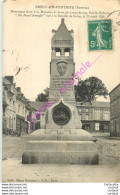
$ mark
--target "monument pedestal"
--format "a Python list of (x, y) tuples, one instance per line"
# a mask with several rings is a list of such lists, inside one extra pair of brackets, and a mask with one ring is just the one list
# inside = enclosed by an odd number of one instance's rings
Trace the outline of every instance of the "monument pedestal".
[[(27, 143), (27, 145), (26, 152), (23, 153), (22, 158), (22, 163), (25, 164), (39, 163), (64, 164), (98, 164), (99, 162), (99, 157), (97, 153), (95, 148), (95, 144), (92, 140), (92, 136), (87, 132), (83, 130), (77, 130), (75, 135), (70, 134), (70, 132), (66, 134), (65, 132), (62, 134), (56, 134), (56, 137), (53, 133), (49, 135), (45, 133), (45, 129), (40, 132), (41, 130), (39, 130), (30, 135), (32, 140)], [(58, 132), (57, 129), (56, 132)]]

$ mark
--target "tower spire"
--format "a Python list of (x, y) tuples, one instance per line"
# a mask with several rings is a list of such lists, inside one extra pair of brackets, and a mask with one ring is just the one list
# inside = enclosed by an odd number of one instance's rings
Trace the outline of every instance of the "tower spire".
[(61, 21), (61, 23), (64, 23), (64, 18), (62, 18)]

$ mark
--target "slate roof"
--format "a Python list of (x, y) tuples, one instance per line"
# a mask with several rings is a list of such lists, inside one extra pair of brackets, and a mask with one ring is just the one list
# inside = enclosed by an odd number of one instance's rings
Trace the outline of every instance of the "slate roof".
[(110, 102), (99, 102), (96, 101), (92, 102), (93, 107), (108, 107), (109, 109), (110, 105)]
[(120, 87), (120, 82), (116, 87), (112, 89), (112, 91), (108, 94), (110, 94), (119, 87)]
[(90, 102), (83, 103), (82, 106), (80, 102), (76, 102), (76, 105), (79, 106), (83, 107), (84, 106), (88, 107), (91, 106), (89, 107), (103, 108), (109, 108), (110, 106), (110, 102), (102, 102), (96, 101), (92, 101), (92, 104), (88, 103)]
[(52, 39), (53, 40), (73, 40), (73, 38), (67, 28), (64, 22), (64, 18), (63, 20), (62, 18), (61, 23), (58, 29), (54, 35)]
[(10, 81), (8, 81), (4, 76), (3, 79), (3, 83), (6, 84), (11, 84)]
[[(41, 106), (46, 104), (46, 102), (41, 102), (35, 101), (37, 102), (30, 102), (29, 105), (37, 111), (38, 110), (42, 107)], [(43, 112), (45, 112), (45, 109), (43, 109)]]

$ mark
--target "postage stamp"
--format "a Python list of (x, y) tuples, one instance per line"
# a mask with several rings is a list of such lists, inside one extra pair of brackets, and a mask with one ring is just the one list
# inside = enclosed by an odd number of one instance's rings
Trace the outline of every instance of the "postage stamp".
[(112, 24), (111, 19), (107, 19), (109, 20), (98, 20), (88, 21), (88, 35), (89, 45), (89, 49), (90, 51), (95, 50), (112, 50), (113, 48), (112, 31)]

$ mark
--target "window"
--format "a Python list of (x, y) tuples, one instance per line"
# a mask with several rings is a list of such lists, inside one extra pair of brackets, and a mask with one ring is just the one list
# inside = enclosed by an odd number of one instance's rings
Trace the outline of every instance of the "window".
[(85, 124), (85, 130), (90, 130), (90, 124)]
[[(110, 113), (108, 108), (105, 108), (104, 111), (103, 116), (105, 121), (106, 120), (110, 120), (110, 115), (109, 117)], [(112, 111), (111, 114), (112, 116)], [(112, 107), (111, 106), (111, 108), (112, 108)]]
[(109, 130), (109, 124), (105, 123), (104, 126), (104, 130)]
[(80, 107), (78, 110), (80, 113), (82, 111)]
[(11, 119), (11, 126), (13, 130), (13, 116)]
[(56, 56), (60, 56), (61, 55), (61, 51), (60, 48), (55, 48), (55, 52)]
[(86, 108), (86, 112), (89, 112), (89, 110), (90, 109)]
[(11, 117), (9, 117), (9, 127), (11, 130)]
[(100, 120), (100, 109), (98, 108), (96, 108), (94, 114), (95, 121), (96, 120)]
[(98, 132), (99, 128), (99, 123), (95, 123), (95, 130), (97, 130)]
[(24, 116), (24, 106), (23, 109), (22, 113)]
[(69, 48), (65, 48), (65, 55), (67, 58), (70, 54), (70, 49)]
[(105, 109), (105, 112), (109, 112), (109, 109)]
[(104, 120), (109, 120), (109, 113), (104, 113)]
[(18, 105), (18, 113), (20, 113), (20, 105)]
[(89, 120), (89, 114), (86, 114), (86, 120)]
[(82, 129), (90, 131), (89, 130), (91, 129), (91, 125), (89, 124), (83, 124), (82, 127)]
[(96, 108), (95, 111), (98, 112), (101, 110), (98, 108)]

